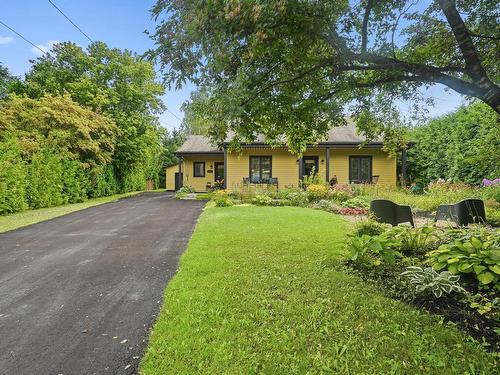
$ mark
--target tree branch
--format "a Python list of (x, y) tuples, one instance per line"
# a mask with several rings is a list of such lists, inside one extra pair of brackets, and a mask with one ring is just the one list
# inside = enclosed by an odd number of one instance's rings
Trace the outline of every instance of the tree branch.
[(487, 76), (479, 58), (477, 51), (467, 28), (458, 11), (454, 0), (437, 0), (451, 28), (466, 64), (466, 69), (473, 80), (480, 82)]
[(496, 40), (500, 41), (500, 36), (493, 36), (478, 34), (471, 31), (469, 31), (469, 34), (474, 37), (482, 39)]
[(367, 0), (367, 4), (365, 10), (362, 26), (361, 43), (361, 54), (365, 54), (367, 50), (367, 42), (368, 26), (369, 18), (373, 5), (373, 0)]
[[(464, 59), (467, 73), (482, 93), (480, 99), (488, 104), (500, 114), (500, 87), (491, 81), (482, 65), (477, 51), (470, 34), (463, 20), (456, 7), (455, 0), (438, 0), (439, 5), (444, 14), (453, 33), (456, 41)], [(478, 97), (476, 94), (472, 96)]]

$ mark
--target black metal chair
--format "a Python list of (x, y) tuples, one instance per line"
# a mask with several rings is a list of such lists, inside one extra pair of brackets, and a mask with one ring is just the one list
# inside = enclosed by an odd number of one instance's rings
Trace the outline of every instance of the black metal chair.
[(486, 216), (484, 202), (479, 199), (466, 199), (454, 204), (441, 205), (438, 207), (434, 221), (441, 220), (452, 220), (459, 226), (466, 226), (473, 223), (484, 223), (486, 220)]
[(268, 180), (268, 188), (270, 184), (271, 185), (275, 185), (278, 192), (278, 178), (274, 177), (273, 177)]
[(410, 206), (405, 206), (399, 205), (389, 200), (372, 200), (370, 204), (370, 211), (372, 212), (379, 222), (386, 223), (396, 226), (401, 223), (409, 222), (414, 228), (413, 215)]

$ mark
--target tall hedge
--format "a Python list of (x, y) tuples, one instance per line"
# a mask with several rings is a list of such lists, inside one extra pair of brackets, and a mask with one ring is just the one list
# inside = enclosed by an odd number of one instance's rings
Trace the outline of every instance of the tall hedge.
[(27, 182), (27, 186), (26, 190), (28, 203), (31, 208), (37, 208), (48, 207), (64, 204), (62, 174), (63, 174), (61, 161), (55, 153), (47, 147), (43, 147), (33, 154), (31, 161), (28, 167)]
[(441, 178), (458, 182), (463, 182), (471, 184), (480, 184), (484, 178), (493, 179), (500, 177), (500, 117), (484, 103), (475, 103), (468, 106), (462, 106), (457, 111), (434, 120), (425, 125), (418, 128), (414, 131), (413, 136), (417, 143), (414, 147), (409, 150), (409, 169), (411, 178), (424, 183)]
[(13, 136), (0, 141), (0, 215), (20, 211), (27, 208), (26, 195), (26, 166), (21, 156), (21, 149), (17, 140)]

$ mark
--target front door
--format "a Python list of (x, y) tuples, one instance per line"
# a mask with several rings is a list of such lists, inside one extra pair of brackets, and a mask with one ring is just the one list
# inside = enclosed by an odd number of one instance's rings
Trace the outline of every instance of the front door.
[(302, 159), (302, 174), (301, 179), (305, 176), (310, 176), (313, 172), (316, 174), (318, 173), (319, 157), (317, 156), (304, 156)]
[(214, 175), (214, 182), (221, 181), (225, 180), (224, 179), (224, 163), (222, 162), (215, 162), (214, 165), (214, 170), (215, 168)]

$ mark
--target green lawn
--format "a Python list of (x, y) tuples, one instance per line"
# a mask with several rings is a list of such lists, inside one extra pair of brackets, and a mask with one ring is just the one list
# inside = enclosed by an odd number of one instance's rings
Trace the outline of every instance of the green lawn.
[(88, 200), (88, 201), (80, 203), (70, 204), (34, 210), (30, 210), (4, 216), (0, 216), (0, 233), (33, 224), (67, 214), (76, 211), (123, 198), (140, 193), (141, 192), (130, 192), (128, 193), (120, 194)]
[(140, 369), (142, 374), (190, 374), (199, 373), (222, 374), (311, 374), (322, 373), (355, 374), (485, 374), (494, 372), (495, 358), (451, 326), (441, 324), (438, 318), (417, 311), (411, 307), (384, 297), (358, 278), (344, 273), (336, 266), (344, 255), (343, 244), (346, 224), (341, 217), (320, 211), (291, 207), (269, 207), (239, 206), (226, 208), (207, 208), (202, 215), (185, 254), (181, 257), (180, 270), (167, 287), (165, 294), (166, 301), (155, 325)]

